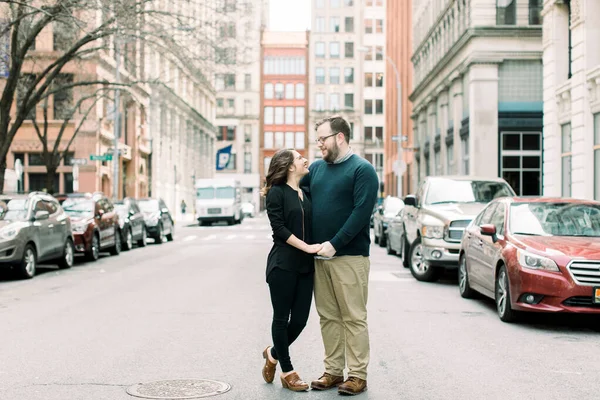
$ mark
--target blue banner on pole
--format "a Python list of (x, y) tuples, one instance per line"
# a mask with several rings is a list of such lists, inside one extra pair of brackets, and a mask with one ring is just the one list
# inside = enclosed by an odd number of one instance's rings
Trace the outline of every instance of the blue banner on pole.
[(228, 165), (230, 161), (231, 157), (232, 145), (229, 145), (217, 151), (216, 160), (216, 170), (219, 171), (225, 169)]
[(8, 78), (9, 74), (10, 64), (9, 54), (10, 48), (10, 29), (8, 29), (8, 20), (0, 20), (0, 78)]

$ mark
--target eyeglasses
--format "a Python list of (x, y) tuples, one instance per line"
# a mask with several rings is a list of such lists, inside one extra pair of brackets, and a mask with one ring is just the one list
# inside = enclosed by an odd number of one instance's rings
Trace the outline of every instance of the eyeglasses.
[(315, 141), (315, 143), (319, 143), (324, 144), (325, 140), (330, 137), (337, 135), (339, 132), (338, 133), (334, 133), (330, 135), (322, 137), (317, 138)]

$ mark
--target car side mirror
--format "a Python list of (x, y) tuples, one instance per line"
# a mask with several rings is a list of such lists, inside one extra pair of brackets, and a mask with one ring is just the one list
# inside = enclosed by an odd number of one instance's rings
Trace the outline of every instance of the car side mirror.
[(383, 215), (384, 213), (383, 206), (378, 206), (377, 210), (380, 215)]
[(34, 220), (38, 221), (39, 220), (45, 220), (49, 219), (49, 212), (47, 211), (39, 210), (41, 211), (37, 211), (35, 214)]
[(408, 206), (417, 207), (417, 201), (416, 196), (412, 195), (407, 195), (403, 200), (405, 205)]
[(496, 239), (496, 234), (497, 234), (495, 225), (489, 224), (485, 224), (480, 227), (480, 231), (482, 235), (492, 237), (492, 238), (495, 243)]
[(169, 210), (166, 208), (162, 208), (161, 211), (162, 213), (167, 214), (168, 214)]

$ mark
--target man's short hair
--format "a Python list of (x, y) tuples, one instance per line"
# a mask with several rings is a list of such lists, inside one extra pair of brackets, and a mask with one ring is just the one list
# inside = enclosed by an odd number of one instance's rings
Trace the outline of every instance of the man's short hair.
[(322, 119), (315, 124), (315, 131), (324, 123), (329, 122), (330, 124), (331, 130), (333, 134), (342, 133), (344, 134), (345, 142), (349, 143), (351, 135), (351, 129), (350, 125), (343, 117), (339, 116), (333, 116)]

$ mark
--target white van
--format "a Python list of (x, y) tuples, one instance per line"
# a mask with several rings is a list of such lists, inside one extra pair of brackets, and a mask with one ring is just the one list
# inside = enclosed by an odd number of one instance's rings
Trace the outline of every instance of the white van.
[(200, 225), (209, 224), (220, 221), (225, 221), (230, 225), (242, 223), (243, 215), (241, 209), (241, 187), (240, 182), (234, 179), (197, 179), (195, 185), (196, 193), (195, 216)]

